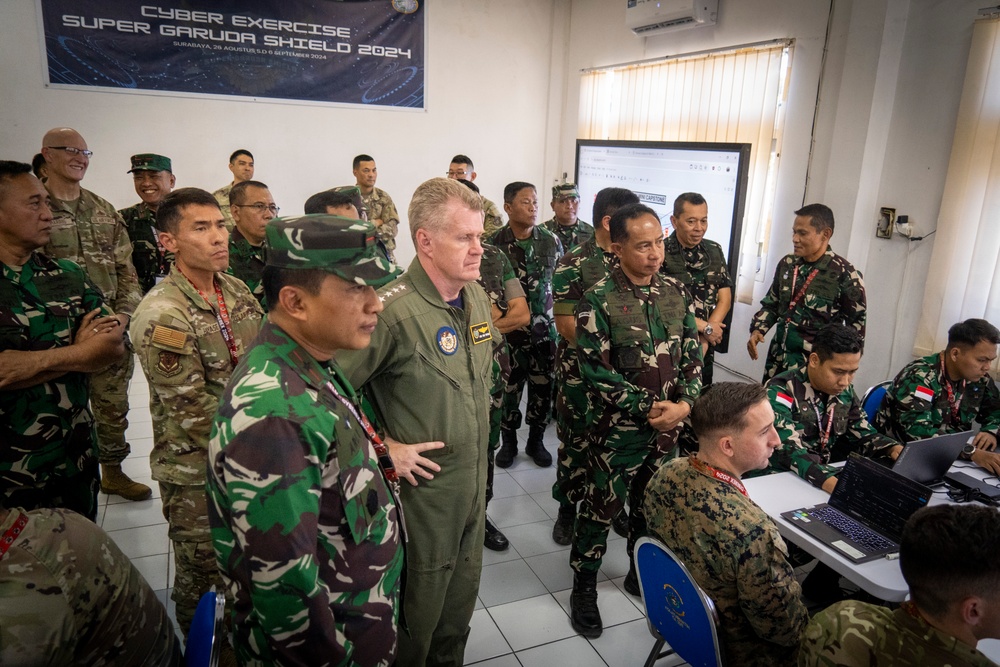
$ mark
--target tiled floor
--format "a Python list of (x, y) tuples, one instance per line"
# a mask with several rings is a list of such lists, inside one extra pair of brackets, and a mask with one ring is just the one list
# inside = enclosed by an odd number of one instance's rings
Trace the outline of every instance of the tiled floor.
[[(579, 667), (641, 665), (653, 645), (640, 600), (625, 593), (621, 585), (628, 568), (625, 540), (612, 533), (598, 582), (599, 603), (606, 630), (598, 640), (588, 640), (573, 632), (568, 613), (572, 574), (569, 564), (569, 548), (552, 542), (551, 532), (557, 508), (549, 493), (555, 477), (554, 467), (539, 469), (522, 453), (508, 470), (496, 470), (495, 493), (487, 512), (510, 540), (511, 547), (502, 554), (486, 550), (477, 607), (471, 623), (472, 629), (466, 652), (466, 664), (496, 667), (575, 665)], [(154, 487), (153, 499), (132, 503), (115, 496), (100, 496), (98, 521), (131, 560), (166, 604), (173, 619), (173, 603), (168, 600), (174, 574), (167, 531), (156, 484), (151, 481), (148, 461), (152, 440), (147, 385), (138, 364), (131, 387), (128, 438), (133, 451), (122, 468), (135, 479)], [(545, 441), (554, 456), (557, 444), (554, 424), (548, 428)], [(663, 666), (683, 664), (675, 655), (656, 663)], [(519, 434), (522, 444), (527, 432)]]

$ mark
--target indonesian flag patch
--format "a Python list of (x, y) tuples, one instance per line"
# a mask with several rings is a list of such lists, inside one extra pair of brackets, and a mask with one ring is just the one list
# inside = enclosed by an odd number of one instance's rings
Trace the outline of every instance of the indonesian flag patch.
[(930, 388), (923, 386), (917, 386), (914, 392), (914, 397), (918, 399), (924, 400), (930, 402), (934, 399), (934, 392)]
[(776, 395), (776, 401), (787, 409), (791, 409), (794, 401), (792, 397), (784, 393), (779, 391)]

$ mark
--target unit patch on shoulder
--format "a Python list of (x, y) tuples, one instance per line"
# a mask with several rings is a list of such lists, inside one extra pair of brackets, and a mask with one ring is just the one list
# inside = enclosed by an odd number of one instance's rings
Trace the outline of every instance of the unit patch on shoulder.
[(438, 345), (441, 351), (446, 355), (452, 355), (458, 350), (458, 341), (457, 332), (451, 326), (444, 326), (439, 329), (436, 336)]
[(154, 325), (150, 341), (155, 345), (179, 351), (183, 351), (187, 338), (186, 333), (180, 330), (162, 325)]
[(158, 361), (155, 368), (157, 372), (165, 377), (172, 377), (181, 372), (180, 356), (178, 353), (164, 350), (159, 351)]
[(470, 325), (470, 332), (474, 346), (484, 342), (492, 340), (492, 336), (488, 322), (484, 322), (479, 324)]

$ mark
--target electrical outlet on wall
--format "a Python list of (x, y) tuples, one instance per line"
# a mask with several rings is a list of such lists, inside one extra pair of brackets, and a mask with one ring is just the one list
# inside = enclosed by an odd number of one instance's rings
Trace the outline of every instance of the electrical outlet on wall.
[(896, 220), (896, 209), (888, 207), (881, 207), (879, 213), (876, 230), (876, 234), (878, 238), (891, 239)]

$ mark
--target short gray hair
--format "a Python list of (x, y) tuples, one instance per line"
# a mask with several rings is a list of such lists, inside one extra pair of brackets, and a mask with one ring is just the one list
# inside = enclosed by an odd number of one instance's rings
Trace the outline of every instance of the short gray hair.
[(483, 202), (480, 196), (456, 180), (438, 177), (426, 181), (417, 188), (412, 197), (408, 210), (408, 216), (411, 238), (416, 246), (416, 234), (419, 229), (439, 231), (445, 227), (445, 211), (453, 202), (473, 211), (483, 212)]

